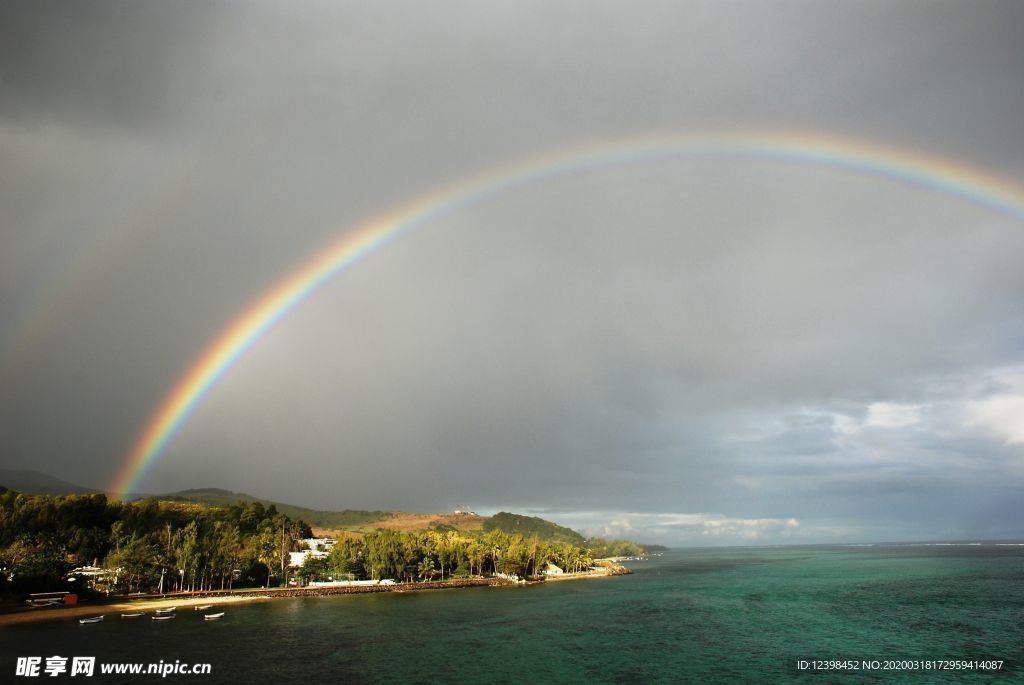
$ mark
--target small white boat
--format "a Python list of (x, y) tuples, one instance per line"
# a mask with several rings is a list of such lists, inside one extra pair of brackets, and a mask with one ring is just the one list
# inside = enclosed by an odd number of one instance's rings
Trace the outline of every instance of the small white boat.
[(86, 624), (102, 622), (104, 620), (104, 616), (100, 616), (80, 619), (79, 622), (81, 624)]
[(172, 614), (176, 611), (176, 607), (170, 607), (168, 608), (160, 609), (156, 609), (155, 613), (164, 615), (168, 614)]
[(152, 620), (157, 620), (157, 621), (175, 619), (175, 614), (165, 614), (163, 615), (158, 615), (152, 616)]
[(225, 614), (225, 612), (222, 612), (214, 614), (207, 614), (203, 616), (204, 620), (214, 620), (222, 618)]
[(201, 611), (210, 609), (214, 605), (206, 605), (196, 606), (195, 609), (197, 611)]
[(136, 618), (140, 617), (144, 615), (144, 614), (140, 612), (138, 613), (122, 613), (121, 616), (123, 618)]

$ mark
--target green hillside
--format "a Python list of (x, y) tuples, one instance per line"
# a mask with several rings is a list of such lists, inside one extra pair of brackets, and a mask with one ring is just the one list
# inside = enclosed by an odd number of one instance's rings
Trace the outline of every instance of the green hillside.
[(527, 537), (536, 536), (544, 540), (582, 545), (585, 539), (577, 532), (541, 518), (502, 512), (488, 518), (463, 515), (439, 514), (417, 514), (404, 512), (352, 510), (332, 511), (315, 510), (216, 488), (202, 488), (185, 490), (160, 496), (159, 499), (202, 503), (211, 506), (228, 506), (241, 502), (259, 502), (265, 506), (273, 505), (280, 512), (292, 518), (301, 520), (316, 528), (350, 531), (362, 534), (382, 528), (409, 530), (425, 527), (436, 529), (452, 529), (464, 532), (499, 530), (509, 534), (517, 533)]
[[(240, 503), (257, 502), (266, 507), (274, 506), (276, 510), (292, 519), (303, 521), (315, 528), (364, 534), (380, 529), (411, 530), (455, 530), (469, 534), (498, 530), (510, 534), (520, 534), (526, 537), (536, 536), (547, 541), (584, 545), (584, 538), (577, 532), (541, 518), (502, 512), (488, 518), (465, 514), (420, 514), (407, 512), (354, 510), (331, 511), (317, 510), (220, 488), (198, 488), (158, 495), (139, 495), (137, 499), (150, 499), (162, 501), (192, 503), (215, 507), (227, 507)], [(89, 494), (99, 492), (39, 472), (23, 470), (0, 469), (0, 486), (21, 492), (50, 495)]]
[(505, 512), (500, 512), (484, 521), (484, 531), (499, 530), (509, 534), (518, 533), (526, 537), (531, 537), (535, 535), (541, 539), (580, 545), (584, 544), (584, 538), (574, 530), (556, 524), (541, 518), (521, 515)]

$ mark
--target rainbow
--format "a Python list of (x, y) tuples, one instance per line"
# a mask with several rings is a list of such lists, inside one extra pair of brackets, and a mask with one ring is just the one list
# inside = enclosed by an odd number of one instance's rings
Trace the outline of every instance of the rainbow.
[(404, 233), (455, 210), (514, 189), (562, 175), (617, 165), (681, 159), (722, 158), (755, 159), (819, 165), (880, 177), (940, 192), (1024, 221), (1024, 188), (962, 163), (862, 141), (799, 133), (793, 134), (755, 131), (691, 135), (666, 134), (606, 141), (549, 154), (493, 170), (420, 197), (398, 209), (375, 218), (351, 230), (270, 289), (216, 337), (161, 402), (132, 447), (108, 490), (121, 496), (134, 491), (197, 406), (233, 365), (288, 313), (335, 276)]

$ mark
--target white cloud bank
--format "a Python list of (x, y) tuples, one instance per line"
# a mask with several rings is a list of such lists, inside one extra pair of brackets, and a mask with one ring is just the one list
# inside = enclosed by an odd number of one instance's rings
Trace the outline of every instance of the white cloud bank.
[(977, 428), (1004, 441), (1006, 445), (1024, 445), (1024, 396), (1013, 394), (1000, 394), (985, 399), (968, 402), (965, 409), (965, 425), (970, 428)]
[(903, 428), (915, 425), (921, 422), (923, 406), (919, 404), (902, 404), (882, 401), (872, 403), (867, 406), (864, 419), (860, 421), (850, 416), (843, 414), (833, 414), (834, 431), (843, 435), (851, 435), (865, 428)]
[(736, 517), (715, 513), (690, 513), (668, 512), (651, 513), (633, 512), (577, 512), (568, 514), (542, 513), (589, 536), (630, 539), (642, 542), (665, 542), (669, 544), (711, 544), (780, 543), (791, 542), (798, 533), (801, 524), (798, 518), (750, 518)]
[(868, 406), (867, 416), (864, 423), (866, 427), (900, 428), (919, 423), (921, 416), (921, 405), (915, 405), (899, 404), (887, 402), (875, 402)]

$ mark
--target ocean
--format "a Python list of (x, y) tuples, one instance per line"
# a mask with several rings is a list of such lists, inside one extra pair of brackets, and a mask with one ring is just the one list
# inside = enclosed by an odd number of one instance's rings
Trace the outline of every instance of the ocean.
[[(48, 681), (214, 683), (697, 683), (882, 682), (935, 683), (1024, 682), (1024, 545), (935, 545), (824, 546), (674, 550), (647, 560), (626, 563), (635, 571), (629, 576), (561, 582), (540, 586), (285, 599), (225, 607), (223, 620), (206, 622), (191, 610), (170, 621), (124, 620), (112, 614), (102, 624), (82, 625), (72, 619), (0, 627), (0, 682)], [(156, 663), (163, 669), (209, 663), (209, 674), (117, 675), (99, 673), (103, 664)], [(64, 673), (49, 678), (42, 670), (51, 656), (71, 657), (96, 656), (93, 677)], [(40, 677), (17, 677), (18, 657), (41, 657)], [(999, 671), (979, 672), (974, 662), (1002, 662)]]

